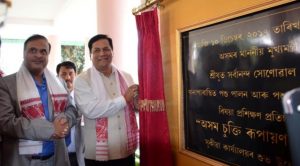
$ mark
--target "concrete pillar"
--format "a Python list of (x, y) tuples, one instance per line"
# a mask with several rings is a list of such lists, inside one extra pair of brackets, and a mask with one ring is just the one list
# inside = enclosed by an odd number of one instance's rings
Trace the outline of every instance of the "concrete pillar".
[(58, 37), (59, 36), (54, 35), (51, 35), (47, 36), (48, 40), (51, 44), (51, 49), (48, 61), (48, 69), (52, 71), (52, 72), (56, 74), (56, 65), (61, 62), (61, 43)]
[(135, 18), (131, 11), (133, 7), (135, 7), (140, 4), (140, 0), (97, 0), (97, 29), (98, 33), (105, 34), (109, 35), (113, 40), (114, 50), (114, 54), (113, 63), (119, 67), (119, 68), (124, 70), (128, 72), (133, 76), (135, 81), (137, 82), (137, 34), (136, 27)]

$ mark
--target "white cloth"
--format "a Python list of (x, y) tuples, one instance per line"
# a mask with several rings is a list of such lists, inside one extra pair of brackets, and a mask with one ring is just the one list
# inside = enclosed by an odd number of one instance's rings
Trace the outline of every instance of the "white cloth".
[[(23, 64), (20, 68), (16, 75), (17, 83), (17, 93), (20, 109), (22, 112), (22, 116), (27, 118), (32, 119), (38, 118), (45, 119), (44, 111), (43, 108), (39, 93), (31, 74)], [(54, 113), (54, 117), (58, 115), (59, 113), (63, 112), (67, 104), (67, 92), (62, 85), (55, 76), (46, 69), (45, 68), (44, 73), (46, 79), (48, 90), (48, 94), (50, 97), (53, 105)], [(42, 152), (42, 148), (43, 142), (41, 141), (36, 141), (20, 139), (19, 142), (19, 154), (37, 154)]]
[[(108, 122), (107, 127), (109, 132), (108, 133), (107, 131), (109, 140), (108, 143), (108, 152), (109, 156), (108, 157), (110, 160), (124, 158), (128, 156), (127, 147), (127, 135), (126, 130), (127, 132), (125, 117), (125, 111), (120, 111), (115, 114), (116, 115), (110, 116), (108, 118)], [(100, 72), (100, 76), (101, 76), (108, 96), (112, 99), (116, 97), (121, 95), (119, 91), (116, 90), (120, 88), (118, 88), (115, 74), (117, 74), (115, 69), (109, 77), (104, 76), (104, 74)]]

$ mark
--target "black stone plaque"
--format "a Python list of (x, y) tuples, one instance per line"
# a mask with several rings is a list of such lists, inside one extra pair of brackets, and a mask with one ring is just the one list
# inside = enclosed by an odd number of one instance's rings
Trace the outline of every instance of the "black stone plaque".
[(300, 86), (300, 2), (294, 2), (235, 19), (181, 33), (184, 98), (185, 149), (212, 158), (231, 165), (291, 165), (288, 139), (281, 101), (283, 94), (287, 91)]

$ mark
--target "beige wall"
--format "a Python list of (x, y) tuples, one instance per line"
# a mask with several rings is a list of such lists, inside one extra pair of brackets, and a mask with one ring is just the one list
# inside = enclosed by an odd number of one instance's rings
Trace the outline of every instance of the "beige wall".
[(182, 94), (181, 88), (182, 84), (181, 70), (180, 39), (179, 41), (180, 32), (194, 28), (203, 26), (233, 18), (265, 9), (292, 1), (293, 0), (230, 0), (232, 1), (224, 0), (164, 0), (162, 4), (164, 7), (160, 8), (160, 16), (161, 22), (160, 26), (161, 30), (161, 43), (163, 55), (164, 76), (166, 101), (170, 131), (173, 154), (175, 160), (176, 166), (188, 166), (211, 165), (220, 165), (222, 164), (198, 155), (187, 153), (181, 149), (180, 143), (182, 142), (181, 135), (182, 130), (179, 129), (182, 128), (181, 122), (182, 102), (181, 98)]
[(113, 63), (119, 68), (131, 74), (133, 78), (136, 83), (138, 82), (137, 74), (137, 42), (138, 44), (135, 18), (131, 12), (132, 8), (138, 5), (140, 0), (97, 0), (97, 29), (98, 33), (107, 34), (113, 39), (114, 53)]

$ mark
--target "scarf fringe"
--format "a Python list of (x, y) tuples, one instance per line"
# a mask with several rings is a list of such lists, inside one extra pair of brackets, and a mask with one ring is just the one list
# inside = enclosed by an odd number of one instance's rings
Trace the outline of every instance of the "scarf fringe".
[(139, 105), (138, 103), (139, 109), (138, 107), (139, 111), (150, 112), (160, 112), (165, 111), (165, 105), (164, 100), (150, 100), (147, 99), (143, 100), (139, 100)]

